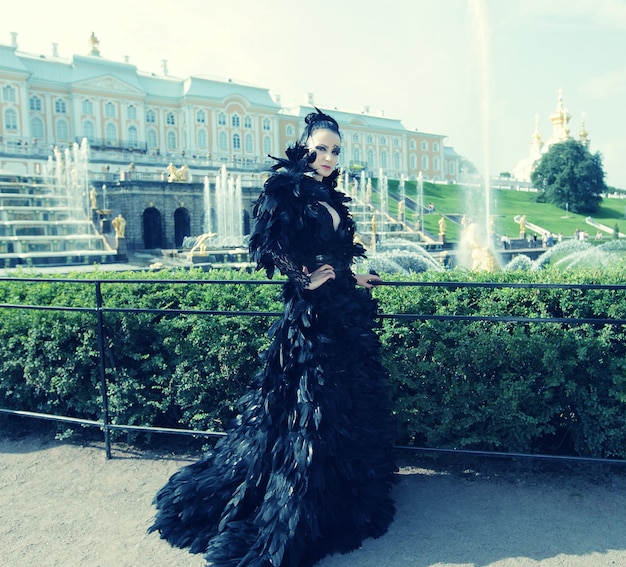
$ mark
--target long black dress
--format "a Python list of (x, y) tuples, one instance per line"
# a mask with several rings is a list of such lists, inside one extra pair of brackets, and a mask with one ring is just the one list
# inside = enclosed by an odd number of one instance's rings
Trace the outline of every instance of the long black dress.
[[(307, 567), (332, 552), (347, 552), (358, 547), (364, 538), (383, 535), (393, 518), (394, 508), (390, 495), (395, 468), (391, 454), (392, 436), (385, 370), (380, 362), (380, 344), (373, 330), (376, 304), (366, 289), (357, 288), (350, 267), (355, 257), (364, 256), (364, 248), (354, 240), (355, 225), (345, 204), (350, 199), (336, 189), (336, 174), (321, 183), (311, 177), (304, 147), (296, 146), (287, 150), (287, 159), (278, 162), (255, 206), (256, 225), (250, 240), (251, 257), (272, 277), (275, 267), (290, 278), (283, 286), (284, 313), (271, 329), (272, 344), (264, 355), (265, 364), (251, 391), (241, 400), (242, 411), (236, 427), (199, 461), (176, 472), (156, 496), (157, 517), (150, 531), (157, 531), (173, 546), (189, 547), (191, 553), (201, 553), (215, 567)], [(306, 265), (310, 271), (325, 263), (333, 264), (337, 277), (313, 291), (303, 290), (309, 279), (301, 268)], [(339, 214), (339, 226), (326, 206), (319, 202), (327, 203)]]

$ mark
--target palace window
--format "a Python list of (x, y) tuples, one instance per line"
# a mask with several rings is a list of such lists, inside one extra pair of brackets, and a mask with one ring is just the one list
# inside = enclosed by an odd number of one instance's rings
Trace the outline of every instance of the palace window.
[(270, 136), (264, 136), (263, 141), (263, 152), (266, 156), (267, 155), (272, 153), (272, 140)]
[(198, 110), (196, 114), (196, 123), (201, 124), (205, 124), (206, 122), (206, 112), (203, 110)]
[(33, 138), (38, 139), (44, 139), (44, 132), (43, 121), (38, 117), (34, 117), (31, 121), (31, 134)]
[(5, 85), (2, 90), (3, 94), (3, 100), (6, 102), (15, 102), (16, 98), (16, 89), (10, 85)]
[(248, 115), (244, 117), (244, 128), (251, 129), (252, 127), (252, 118)]
[(87, 120), (83, 123), (83, 137), (86, 137), (89, 141), (89, 139), (93, 140), (95, 137), (95, 133), (93, 121)]
[(269, 118), (264, 118), (262, 123), (262, 127), (263, 131), (270, 131), (271, 129), (271, 122)]
[(223, 131), (219, 133), (218, 140), (218, 146), (221, 151), (227, 151), (228, 149), (228, 138), (226, 132)]
[(240, 150), (241, 148), (241, 138), (239, 134), (235, 133), (233, 136), (233, 149), (236, 150)]
[(127, 118), (131, 120), (133, 120), (137, 119), (137, 110), (135, 106), (130, 104), (127, 108)]
[(394, 138), (393, 142), (393, 146), (395, 147), (399, 147), (400, 146), (400, 142), (399, 138)]
[(235, 113), (235, 114), (232, 115), (231, 120), (231, 126), (234, 127), (240, 127), (240, 119), (239, 115)]
[(436, 156), (433, 159), (433, 168), (435, 171), (439, 171), (440, 167), (439, 158), (440, 157)]
[(359, 134), (357, 133), (353, 133), (352, 137), (352, 141), (355, 143), (358, 143), (359, 141)]
[(422, 170), (426, 171), (427, 170), (429, 169), (429, 160), (427, 155), (423, 155), (421, 160)]
[(4, 115), (5, 125), (5, 130), (13, 132), (13, 131), (17, 131), (18, 127), (17, 120), (17, 113), (12, 109), (6, 110)]
[(55, 108), (55, 112), (58, 114), (66, 114), (67, 109), (65, 100), (60, 99), (56, 99), (55, 102), (54, 106)]
[(433, 145), (433, 151), (438, 152), (439, 150), (439, 144), (436, 142), (434, 142)]
[(375, 165), (374, 153), (371, 149), (367, 151), (367, 165), (370, 167), (374, 167)]
[(355, 148), (353, 151), (353, 160), (358, 163), (361, 159), (360, 149), (359, 148)]
[(107, 102), (105, 105), (104, 111), (105, 117), (110, 118), (115, 118), (116, 116), (116, 108), (115, 104), (111, 102)]
[(62, 141), (69, 141), (69, 129), (67, 121), (62, 119), (56, 121), (56, 136), (57, 140)]
[(108, 123), (105, 128), (105, 133), (106, 141), (108, 145), (116, 145), (118, 141), (118, 137), (116, 125), (112, 123)]
[(93, 104), (91, 100), (87, 99), (86, 99), (82, 101), (82, 113), (86, 115), (93, 115)]
[(416, 141), (412, 139), (409, 142), (409, 149), (414, 150), (416, 149)]
[(417, 167), (417, 157), (415, 154), (411, 154), (409, 160), (410, 158), (410, 168), (412, 169), (416, 169)]
[(150, 123), (152, 124), (156, 123), (156, 114), (154, 110), (150, 109), (146, 111), (146, 123)]
[(245, 151), (247, 153), (252, 153), (254, 150), (253, 138), (251, 134), (247, 133), (249, 134), (246, 134), (244, 139)]
[(394, 168), (398, 170), (399, 169), (401, 169), (401, 156), (399, 152), (395, 152), (394, 155)]
[(152, 149), (157, 148), (158, 145), (157, 140), (157, 134), (156, 130), (152, 129), (147, 130), (147, 146)]
[(386, 137), (382, 136), (384, 137), (381, 137), (380, 141), (381, 145), (387, 145), (387, 141)]
[(138, 146), (138, 135), (137, 128), (134, 126), (130, 126), (128, 129), (128, 141), (129, 147), (133, 148)]
[(33, 111), (40, 112), (42, 109), (42, 102), (40, 97), (36, 96), (32, 96), (30, 99), (30, 110)]
[(222, 112), (221, 111), (218, 115), (218, 125), (223, 126), (225, 126), (227, 123), (226, 114)]
[(168, 112), (166, 115), (166, 124), (169, 125), (173, 126), (177, 123), (176, 122), (175, 116), (173, 112)]
[(422, 141), (421, 144), (421, 150), (423, 151), (427, 151), (428, 149), (428, 143), (426, 141)]
[(381, 153), (381, 166), (382, 168), (386, 168), (388, 164), (388, 158), (386, 150)]
[(176, 150), (177, 144), (176, 136), (175, 132), (171, 131), (167, 133), (167, 149), (172, 151)]
[(208, 146), (207, 131), (203, 128), (202, 128), (197, 131), (197, 145), (198, 149), (202, 149), (204, 150), (208, 148)]

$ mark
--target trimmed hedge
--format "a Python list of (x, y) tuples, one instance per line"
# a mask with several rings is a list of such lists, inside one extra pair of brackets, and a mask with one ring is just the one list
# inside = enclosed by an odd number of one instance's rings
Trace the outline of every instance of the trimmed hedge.
[[(537, 322), (384, 319), (380, 330), (385, 364), (389, 370), (400, 444), (437, 447), (626, 458), (626, 331), (623, 325), (541, 323)], [(113, 423), (220, 430), (237, 412), (237, 401), (261, 366), (260, 353), (268, 346), (267, 330), (276, 318), (269, 315), (239, 316), (194, 314), (107, 312), (103, 313), (110, 418)], [(0, 311), (0, 407), (95, 419), (101, 418), (97, 326), (94, 312), (29, 310), (4, 307)], [(588, 318), (625, 318), (626, 290), (584, 290), (573, 288), (498, 288), (388, 285), (375, 290), (383, 314), (400, 314)], [(103, 271), (71, 276), (75, 279), (100, 279), (105, 308), (271, 311), (282, 311), (279, 285), (258, 285), (261, 275), (238, 272), (194, 270), (115, 274)], [(394, 281), (589, 284), (621, 284), (626, 281), (626, 267), (621, 265), (602, 273), (590, 271), (562, 272), (552, 269), (535, 272), (468, 273), (459, 271), (415, 274)], [(95, 304), (94, 284), (0, 281), (0, 303), (93, 308)], [(227, 283), (107, 283), (107, 279), (223, 280)], [(226, 282), (241, 279), (258, 281), (255, 285)]]

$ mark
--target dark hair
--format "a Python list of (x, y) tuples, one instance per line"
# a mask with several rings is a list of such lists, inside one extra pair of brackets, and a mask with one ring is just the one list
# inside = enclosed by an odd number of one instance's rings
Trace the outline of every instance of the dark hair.
[(313, 133), (315, 131), (321, 129), (327, 129), (337, 134), (341, 140), (341, 135), (337, 121), (329, 115), (324, 113), (318, 108), (314, 107), (317, 112), (309, 113), (305, 118), (305, 126), (300, 139), (300, 143), (304, 144)]

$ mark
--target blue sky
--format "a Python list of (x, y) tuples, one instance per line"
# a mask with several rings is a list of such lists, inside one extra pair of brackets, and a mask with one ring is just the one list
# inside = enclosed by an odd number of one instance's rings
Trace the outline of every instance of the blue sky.
[(0, 21), (0, 43), (10, 44), (10, 32), (17, 32), (20, 50), (38, 54), (51, 54), (51, 44), (56, 41), (61, 57), (87, 53), (89, 35), (95, 31), (103, 57), (122, 61), (126, 55), (143, 71), (160, 72), (162, 58), (168, 60), (169, 74), (180, 77), (199, 74), (242, 81), (267, 88), (287, 106), (305, 102), (310, 92), (319, 106), (359, 112), (368, 105), (371, 112), (402, 120), (406, 128), (445, 134), (449, 145), (490, 174), (513, 170), (518, 161), (528, 156), (536, 116), (544, 140), (552, 135), (548, 116), (556, 110), (558, 89), (563, 89), (565, 105), (571, 115), (571, 134), (578, 136), (583, 112), (593, 151), (602, 153), (607, 184), (626, 189), (626, 0), (410, 0), (310, 2), (279, 0), (182, 0), (173, 3), (160, 0), (110, 0), (97, 4), (67, 0), (12, 3), (10, 17)]

